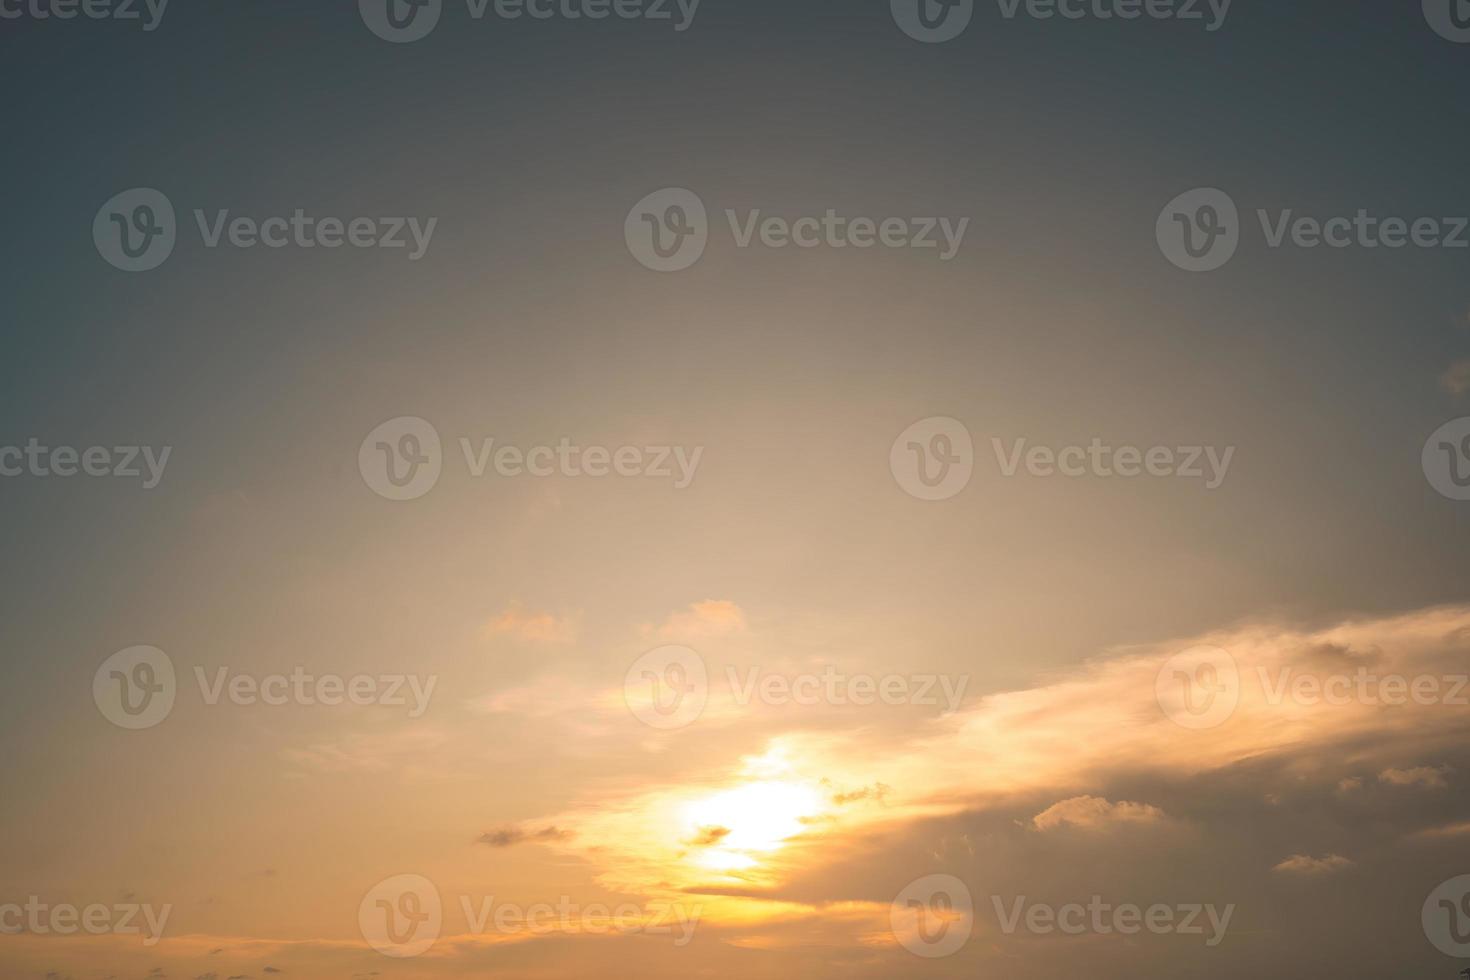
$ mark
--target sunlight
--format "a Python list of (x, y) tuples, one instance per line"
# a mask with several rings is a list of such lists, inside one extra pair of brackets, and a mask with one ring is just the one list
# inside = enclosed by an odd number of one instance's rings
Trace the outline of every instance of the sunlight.
[(824, 798), (812, 786), (797, 782), (772, 780), (752, 783), (716, 793), (687, 803), (680, 814), (684, 839), (701, 849), (696, 862), (703, 867), (723, 871), (740, 870), (757, 865), (757, 856), (778, 850), (786, 841), (802, 832), (805, 827), (804, 820), (821, 813)]

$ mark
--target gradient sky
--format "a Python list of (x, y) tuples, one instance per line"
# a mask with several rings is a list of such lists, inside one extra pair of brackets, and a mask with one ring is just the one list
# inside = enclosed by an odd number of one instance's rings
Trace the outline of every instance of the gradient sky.
[[(173, 446), (161, 486), (76, 478), (1, 478), (0, 647), (12, 682), (0, 687), (0, 901), (171, 904), (166, 939), (0, 935), (4, 977), (353, 977), (579, 977), (604, 968), (651, 977), (815, 978), (1129, 976), (1453, 977), (1466, 966), (1426, 941), (1419, 909), (1435, 886), (1470, 869), (1470, 709), (1453, 706), (1280, 706), (1259, 697), (1255, 668), (1453, 675), (1470, 665), (1470, 510), (1434, 492), (1419, 465), (1428, 433), (1470, 410), (1470, 250), (1268, 249), (1253, 211), (1409, 217), (1470, 215), (1470, 48), (1435, 35), (1416, 3), (1237, 0), (1220, 31), (1175, 21), (1008, 20), (982, 2), (967, 33), (945, 44), (917, 44), (896, 27), (886, 0), (704, 0), (688, 31), (660, 22), (473, 21), (453, 2), (429, 38), (394, 46), (368, 32), (353, 3), (173, 3), (155, 32), (116, 22), (0, 20), (0, 71), (6, 79), (0, 444)], [(970, 218), (961, 253), (740, 248), (719, 228), (692, 269), (663, 275), (639, 266), (622, 238), (629, 208), (665, 186), (694, 189), (722, 227), (723, 211)], [(202, 248), (191, 209), (438, 218), (429, 253)], [(1097, 894), (1118, 902), (1235, 904), (1228, 938), (1004, 935), (990, 896), (1064, 904)], [(469, 477), (459, 440), (704, 447), (696, 480)], [(1058, 445), (1235, 446), (1226, 482), (1001, 477), (990, 439)], [(821, 671), (931, 673), (966, 681), (961, 707), (734, 704), (724, 670)], [(422, 718), (393, 707), (203, 704), (194, 667), (242, 673), (414, 674), (438, 679)], [(692, 943), (651, 936), (470, 934), (458, 897), (513, 903), (682, 903), (702, 910)], [(1196, 186), (1226, 189), (1252, 225), (1233, 262), (1202, 276), (1169, 265), (1153, 237), (1161, 207)], [(130, 276), (101, 261), (89, 231), (102, 202), (133, 186), (162, 189), (182, 217), (179, 247), (159, 270)], [(1250, 680), (1229, 723), (1188, 732), (1161, 714), (1153, 679), (1168, 657), (1202, 642), (1227, 649)], [(623, 702), (628, 667), (662, 643), (697, 649), (715, 678), (704, 716), (673, 732), (643, 726)], [(445, 473), (429, 495), (395, 504), (364, 485), (357, 450), (374, 426), (401, 415), (429, 419), (446, 443)], [(157, 728), (124, 732), (91, 699), (92, 676), (112, 653), (142, 643), (167, 651), (183, 678), (177, 707)], [(446, 901), (443, 936), (423, 957), (384, 958), (359, 933), (358, 903), (377, 882), (405, 872), (429, 877)], [(962, 420), (976, 441), (975, 478), (956, 498), (922, 503), (894, 482), (888, 450), (905, 427), (934, 415)], [(958, 877), (976, 898), (972, 939), (953, 957), (916, 958), (891, 928), (890, 905), (908, 883), (934, 873)]]

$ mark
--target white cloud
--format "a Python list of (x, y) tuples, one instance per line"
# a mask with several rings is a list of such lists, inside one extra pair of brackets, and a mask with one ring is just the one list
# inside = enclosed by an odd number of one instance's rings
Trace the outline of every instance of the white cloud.
[(1037, 830), (1046, 831), (1069, 825), (1075, 827), (1092, 829), (1123, 824), (1144, 825), (1157, 823), (1166, 817), (1163, 811), (1151, 805), (1125, 801), (1114, 803), (1102, 798), (1091, 796), (1080, 796), (1058, 802), (1033, 818), (1033, 824)]

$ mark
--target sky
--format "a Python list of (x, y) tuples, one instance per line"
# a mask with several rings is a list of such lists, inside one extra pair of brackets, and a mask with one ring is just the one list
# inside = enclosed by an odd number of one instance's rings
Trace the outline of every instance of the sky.
[(238, 3), (0, 0), (0, 72), (7, 86), (0, 380), (0, 658), (0, 976), (23, 978), (566, 978), (608, 969), (653, 978), (1043, 978), (1084, 965), (1097, 976), (1456, 977), (1470, 962), (1470, 192), (1466, 188), (1470, 15), (1462, 0), (1224, 2), (817, 0)]

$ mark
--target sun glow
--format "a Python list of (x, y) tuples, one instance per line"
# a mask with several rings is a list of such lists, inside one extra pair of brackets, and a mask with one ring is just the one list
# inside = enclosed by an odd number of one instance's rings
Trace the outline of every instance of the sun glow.
[(681, 816), (683, 837), (693, 847), (696, 864), (713, 870), (736, 871), (756, 866), (761, 856), (775, 852), (807, 827), (804, 821), (821, 813), (824, 806), (823, 796), (814, 788), (801, 782), (769, 780), (746, 784), (694, 800), (684, 806)]

